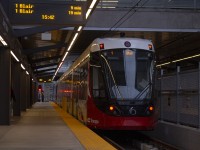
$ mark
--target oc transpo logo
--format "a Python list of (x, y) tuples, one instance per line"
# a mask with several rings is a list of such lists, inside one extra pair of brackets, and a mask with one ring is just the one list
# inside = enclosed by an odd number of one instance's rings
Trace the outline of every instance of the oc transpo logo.
[(88, 118), (87, 121), (88, 123), (99, 124), (99, 120), (91, 119), (93, 118)]

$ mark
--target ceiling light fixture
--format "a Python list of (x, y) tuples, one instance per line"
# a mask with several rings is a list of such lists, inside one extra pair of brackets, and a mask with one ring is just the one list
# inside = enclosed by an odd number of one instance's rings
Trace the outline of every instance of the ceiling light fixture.
[(25, 66), (24, 68), (23, 64), (21, 64), (21, 68), (24, 70), (25, 70)]
[(58, 67), (57, 69), (54, 76), (56, 76), (59, 69)]
[(29, 75), (28, 71), (26, 71), (26, 74)]
[(62, 66), (63, 62), (63, 60), (59, 65), (58, 69), (59, 68)]
[(114, 7), (110, 6), (104, 6), (101, 8), (106, 8), (109, 9), (107, 8), (112, 9), (117, 8), (113, 6)]
[(87, 19), (91, 12), (97, 1), (98, 0), (93, 0), (89, 8), (86, 13), (86, 19)]
[[(76, 33), (73, 38), (64, 56), (62, 59), (62, 61), (59, 65), (54, 75), (55, 76), (56, 76), (56, 75), (63, 63), (67, 55), (71, 49), (71, 48), (76, 40), (78, 36), (79, 33)], [(82, 25), (81, 28), (79, 27), (81, 31)], [(53, 77), (52, 79), (53, 80), (55, 77)]]
[(86, 12), (86, 20), (91, 12), (91, 9), (87, 9), (89, 10)]
[[(62, 61), (59, 65), (52, 79), (52, 82), (54, 80), (55, 76), (56, 76), (58, 71), (61, 67), (65, 59), (72, 47), (77, 38), (79, 33), (77, 32), (80, 32), (83, 27), (84, 26), (79, 26), (76, 33), (73, 38), (65, 54), (64, 53), (64, 58), (63, 56)], [(97, 1), (98, 0), (93, 0), (86, 14), (86, 20), (94, 7)]]
[(74, 37), (73, 38), (73, 39), (70, 44), (70, 46), (69, 46), (67, 51), (70, 51), (72, 46), (73, 46), (74, 43), (77, 37), (78, 37), (78, 33), (76, 33)]
[(78, 31), (77, 29), (78, 32), (81, 31), (82, 27), (83, 26), (79, 26)]
[(12, 49), (10, 52), (13, 57), (14, 57), (17, 62), (19, 62), (19, 60), (16, 56), (12, 51)]
[(54, 80), (55, 76), (55, 74), (52, 79), (52, 82)]
[(69, 52), (67, 51), (64, 56), (62, 60), (63, 61), (64, 61)]
[(105, 1), (101, 1), (104, 3), (118, 3), (118, 0), (113, 0), (107, 1), (109, 0)]
[(89, 8), (92, 9), (97, 1), (98, 0), (93, 0)]
[(7, 46), (7, 43), (6, 42), (0, 34), (0, 39), (1, 43), (5, 46)]

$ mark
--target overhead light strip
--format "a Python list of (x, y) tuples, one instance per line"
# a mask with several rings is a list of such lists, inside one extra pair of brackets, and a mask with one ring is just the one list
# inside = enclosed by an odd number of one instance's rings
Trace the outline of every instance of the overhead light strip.
[[(66, 53), (65, 52), (63, 59), (62, 57), (62, 61), (64, 61), (70, 50), (73, 45), (73, 44), (75, 41), (78, 35), (78, 33), (76, 33), (71, 43), (70, 44), (70, 45), (67, 50)], [(80, 32), (83, 27), (81, 26), (79, 26), (77, 32)]]
[(60, 63), (58, 68), (60, 68), (62, 66), (63, 62)]
[(6, 42), (0, 34), (0, 39), (1, 43), (5, 46), (7, 46), (7, 43)]
[(63, 61), (64, 61), (69, 52), (67, 51), (64, 56), (62, 60)]
[(170, 64), (172, 62), (168, 62), (161, 64), (155, 66), (158, 67), (159, 67)]
[(21, 68), (24, 70), (25, 70), (25, 66), (24, 68), (23, 64), (21, 64)]
[[(76, 33), (73, 38), (73, 39), (70, 44), (63, 58), (62, 57), (62, 61), (59, 65), (59, 66), (56, 71), (52, 79), (53, 81), (55, 77), (56, 76), (58, 71), (62, 65), (65, 59), (68, 54), (68, 53), (71, 49), (78, 36), (79, 33), (77, 32), (80, 32), (82, 28), (82, 26), (79, 26), (79, 27)], [(93, 0), (92, 3), (91, 3), (89, 8), (86, 13), (86, 20), (88, 18), (97, 1), (98, 0)]]
[(90, 14), (92, 10), (93, 9), (88, 9), (88, 11), (86, 13), (86, 20)]
[(93, 0), (89, 8), (86, 13), (86, 20), (88, 18), (91, 12), (97, 1), (98, 0)]
[(89, 8), (92, 9), (93, 9), (94, 5), (96, 4), (97, 0), (93, 0)]
[(118, 3), (118, 0), (112, 0), (114, 1), (111, 0), (109, 1), (101, 1), (104, 3)]
[(196, 55), (195, 55), (188, 57), (187, 57), (173, 61), (171, 62), (177, 62), (189, 59), (193, 58), (198, 57), (200, 56), (200, 54)]
[(83, 26), (79, 26), (78, 31), (77, 29), (78, 32), (81, 31), (82, 27)]
[(72, 41), (71, 41), (70, 45), (67, 50), (70, 51), (72, 46), (73, 46), (74, 43), (78, 35), (78, 33), (76, 33), (75, 36), (74, 36)]
[(53, 78), (52, 79), (53, 81), (54, 79), (57, 74), (57, 73), (62, 65), (64, 63), (62, 62), (61, 62), (58, 67), (55, 73)]
[(193, 58), (198, 57), (200, 56), (200, 54), (196, 54), (198, 55), (195, 55), (183, 58), (179, 59), (169, 62), (168, 62), (161, 64), (155, 66), (158, 67), (164, 66), (169, 64), (178, 62), (189, 59)]
[(101, 8), (108, 8), (113, 9), (117, 7), (112, 6), (104, 6)]
[(14, 57), (17, 62), (19, 62), (19, 60), (16, 56), (12, 51), (12, 49), (10, 52), (13, 57)]
[(55, 76), (55, 74), (52, 79), (52, 82), (54, 80)]

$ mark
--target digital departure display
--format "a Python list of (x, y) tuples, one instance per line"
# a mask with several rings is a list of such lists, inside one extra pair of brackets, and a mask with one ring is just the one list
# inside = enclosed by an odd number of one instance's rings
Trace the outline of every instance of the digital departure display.
[(57, 1), (45, 1), (45, 2), (41, 0), (40, 1), (34, 0), (13, 0), (10, 4), (10, 12), (9, 17), (12, 24), (23, 24), (27, 25), (31, 24), (38, 25), (42, 24), (53, 25), (75, 25), (84, 24), (85, 20), (85, 15), (86, 9), (85, 11), (86, 2), (69, 2), (61, 1), (63, 2)]

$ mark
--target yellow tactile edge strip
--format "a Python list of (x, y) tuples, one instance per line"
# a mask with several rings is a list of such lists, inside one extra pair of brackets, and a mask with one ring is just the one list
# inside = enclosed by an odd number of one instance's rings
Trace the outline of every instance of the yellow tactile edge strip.
[(96, 134), (88, 128), (82, 124), (77, 120), (75, 119), (70, 115), (60, 108), (59, 106), (52, 102), (51, 104), (57, 112), (63, 119), (64, 121), (67, 125), (72, 131), (78, 139), (83, 146), (88, 150), (117, 150), (113, 146), (108, 143), (103, 139)]

